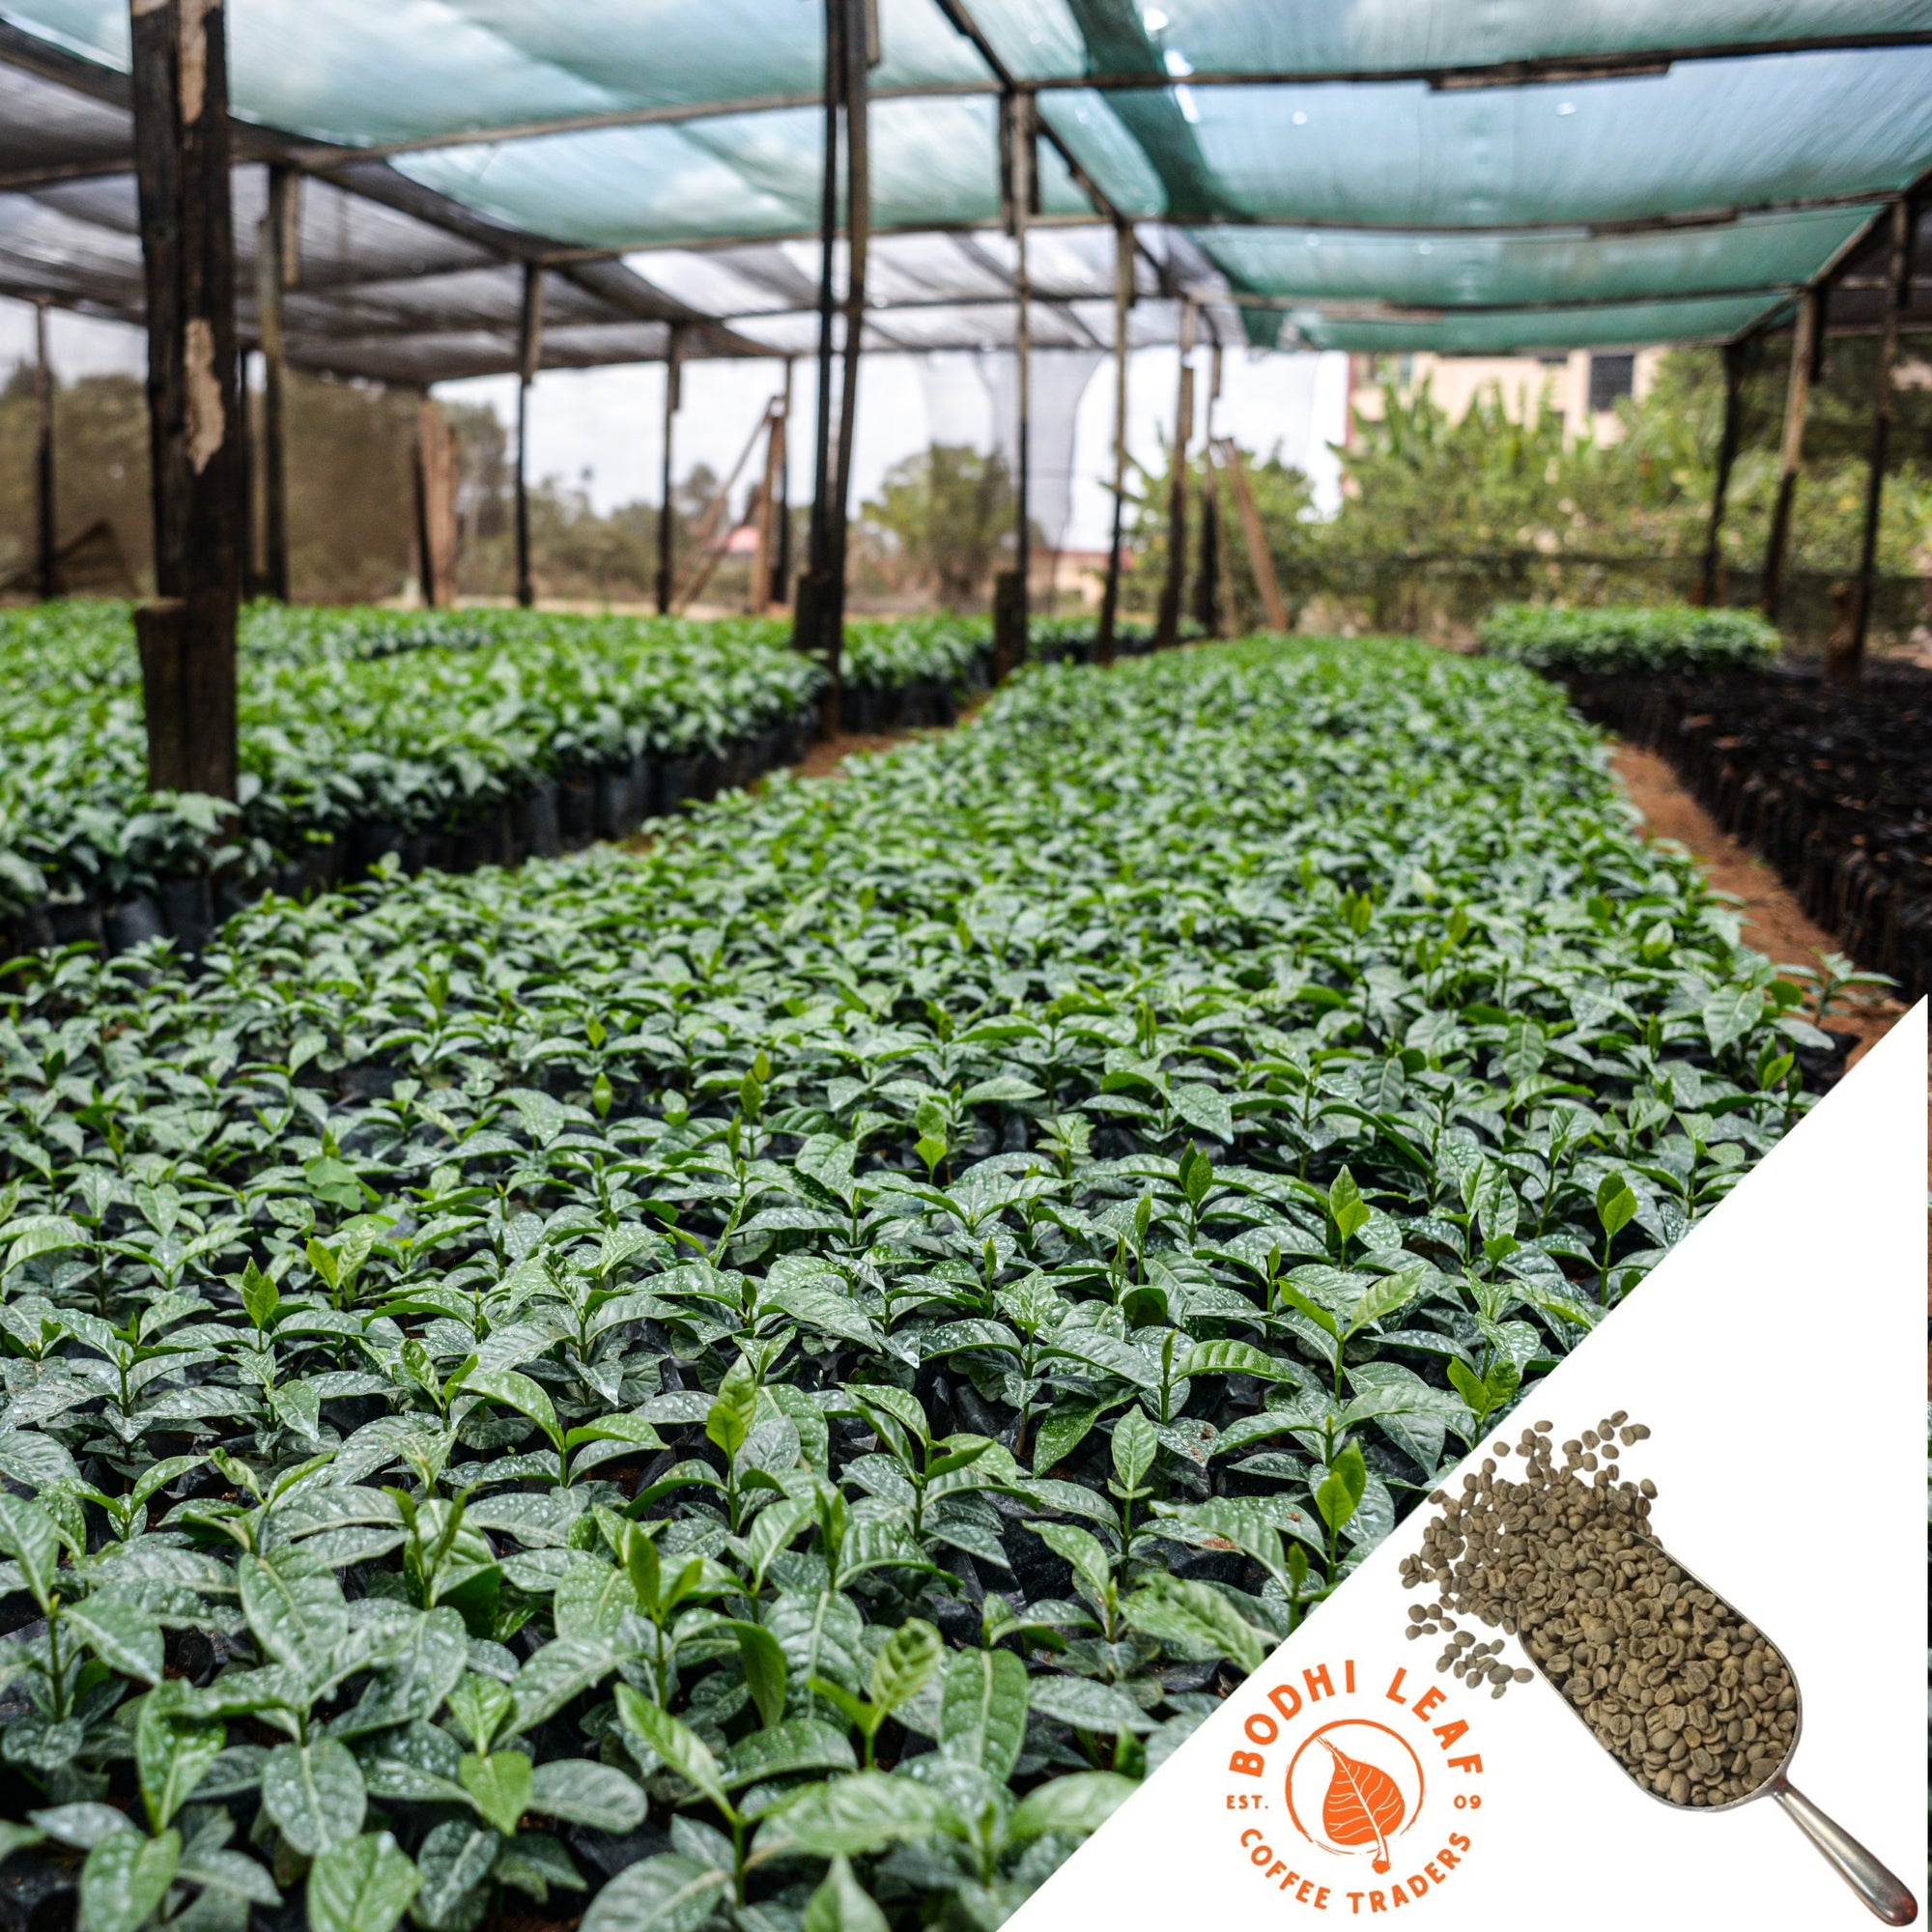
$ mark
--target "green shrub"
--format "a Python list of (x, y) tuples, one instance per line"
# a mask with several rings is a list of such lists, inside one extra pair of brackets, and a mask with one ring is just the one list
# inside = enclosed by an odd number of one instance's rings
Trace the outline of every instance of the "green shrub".
[(603, 1881), (599, 1854), (651, 1811), (674, 1835), (590, 1898), (584, 1932), (800, 1923), (878, 1925), (995, 1924), (1297, 1623), (1783, 1132), (1794, 1113), (1792, 1000), (1686, 860), (1634, 839), (1592, 732), (1521, 668), (1361, 639), (1229, 646), (1022, 676), (968, 729), (699, 810), (637, 857), (613, 849), (457, 878), (432, 873), (239, 914), (191, 976), (156, 946), (108, 961), (43, 954), (0, 986), (0, 1314), (10, 1353), (0, 1471), (36, 1499), (0, 1495), (1, 1603), (18, 1637), (1, 1726), (0, 1852), (48, 1837), (84, 1850), (89, 1922), (135, 1932), (168, 1894), (207, 1923), (302, 1885), (310, 1926), (454, 1929)]
[(1757, 612), (1728, 608), (1709, 609), (1678, 604), (1564, 609), (1544, 605), (1509, 604), (1493, 608), (1477, 628), (1482, 652), (1547, 669), (1600, 673), (1761, 668), (1776, 661), (1779, 647), (1778, 632)]

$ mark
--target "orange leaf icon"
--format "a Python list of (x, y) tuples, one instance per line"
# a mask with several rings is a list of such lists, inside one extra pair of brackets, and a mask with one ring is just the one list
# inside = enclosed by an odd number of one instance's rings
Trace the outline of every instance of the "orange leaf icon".
[(1391, 1867), (1386, 1839), (1400, 1830), (1406, 1817), (1406, 1804), (1396, 1781), (1377, 1766), (1350, 1757), (1323, 1738), (1319, 1740), (1333, 1760), (1330, 1782), (1323, 1802), (1322, 1822), (1324, 1833), (1335, 1845), (1347, 1847), (1377, 1847), (1372, 1868), (1380, 1875)]

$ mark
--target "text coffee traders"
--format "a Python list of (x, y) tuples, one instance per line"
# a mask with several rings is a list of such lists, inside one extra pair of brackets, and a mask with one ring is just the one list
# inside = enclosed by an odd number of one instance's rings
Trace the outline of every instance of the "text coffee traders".
[(1481, 1850), (1484, 1765), (1471, 1715), (1476, 1701), (1414, 1680), (1408, 1668), (1387, 1657), (1315, 1663), (1270, 1685), (1258, 1675), (1238, 1695), (1246, 1707), (1239, 1747), (1230, 1754), (1224, 1800), (1228, 1852), (1252, 1869), (1256, 1880), (1309, 1910), (1365, 1918), (1425, 1905)]

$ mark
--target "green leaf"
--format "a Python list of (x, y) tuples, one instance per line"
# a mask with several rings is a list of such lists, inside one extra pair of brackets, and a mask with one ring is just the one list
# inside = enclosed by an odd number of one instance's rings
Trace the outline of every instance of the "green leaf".
[(1009, 1777), (1024, 1742), (1029, 1697), (1028, 1676), (1021, 1659), (1008, 1651), (974, 1650), (955, 1652), (947, 1667), (938, 1742), (943, 1753), (980, 1765), (996, 1781)]
[(891, 1932), (884, 1913), (854, 1876), (848, 1861), (841, 1855), (834, 1858), (825, 1880), (809, 1900), (800, 1932)]
[(528, 1809), (614, 1833), (630, 1833), (642, 1822), (648, 1807), (645, 1794), (632, 1778), (611, 1766), (582, 1759), (557, 1759), (536, 1766), (530, 1776)]
[(932, 1834), (945, 1817), (945, 1802), (940, 1794), (904, 1778), (877, 1772), (862, 1772), (805, 1788), (761, 1827), (753, 1856), (754, 1863), (793, 1851), (827, 1858), (867, 1856), (894, 1843), (914, 1842)]
[(339, 1584), (329, 1573), (292, 1575), (275, 1563), (245, 1553), (239, 1559), (237, 1574), (243, 1615), (267, 1657), (291, 1667), (312, 1684), (325, 1678), (331, 1654), (349, 1628), (348, 1608)]
[(728, 1369), (705, 1420), (706, 1436), (723, 1451), (727, 1460), (734, 1459), (748, 1436), (755, 1419), (758, 1390), (751, 1364), (741, 1355)]
[(730, 1881), (728, 1873), (673, 1852), (646, 1859), (624, 1869), (594, 1896), (582, 1919), (581, 1932), (697, 1932), (709, 1918)]
[(1330, 1528), (1339, 1532), (1352, 1518), (1367, 1487), (1367, 1467), (1359, 1446), (1350, 1441), (1335, 1456), (1328, 1472), (1315, 1492), (1316, 1506)]
[(1093, 1771), (1059, 1776), (1037, 1787), (1016, 1805), (1009, 1825), (1009, 1837), (1023, 1840), (1050, 1832), (1084, 1837), (1098, 1828), (1138, 1787), (1133, 1780), (1114, 1772)]
[(1086, 1436), (1110, 1405), (1103, 1401), (1059, 1403), (1039, 1419), (1036, 1435), (1033, 1466), (1037, 1474), (1043, 1475), (1066, 1458)]
[(116, 1833), (99, 1842), (89, 1854), (80, 1873), (80, 1905), (87, 1932), (137, 1932), (157, 1911), (174, 1877), (181, 1854), (181, 1834), (171, 1828), (153, 1839), (137, 1832)]
[(1344, 1164), (1329, 1189), (1328, 1198), (1329, 1212), (1340, 1236), (1345, 1241), (1357, 1233), (1368, 1221), (1372, 1210), (1363, 1198), (1350, 1169)]
[(770, 1631), (755, 1623), (729, 1619), (724, 1626), (737, 1638), (746, 1683), (763, 1723), (773, 1725), (783, 1716), (787, 1692), (787, 1666), (782, 1649)]
[(795, 1718), (747, 1735), (729, 1747), (720, 1765), (720, 1781), (730, 1791), (801, 1771), (853, 1771), (857, 1763), (844, 1732), (816, 1718)]
[(485, 1756), (468, 1752), (459, 1763), (458, 1779), (483, 1817), (503, 1835), (510, 1836), (532, 1801), (533, 1770), (530, 1758), (520, 1750), (497, 1750)]
[(59, 1559), (59, 1537), (53, 1520), (41, 1507), (0, 1490), (0, 1550), (19, 1563), (22, 1577), (43, 1611), (49, 1612), (54, 1575)]
[[(1138, 1489), (1153, 1463), (1158, 1450), (1158, 1436), (1153, 1424), (1140, 1407), (1134, 1406), (1126, 1411), (1115, 1427), (1112, 1442), (1112, 1462), (1115, 1474), (1123, 1491), (1132, 1492)], [(1184, 1372), (1179, 1378), (1186, 1379)]]
[(311, 1859), (331, 1846), (348, 1843), (360, 1832), (366, 1807), (366, 1791), (360, 1766), (345, 1745), (331, 1738), (306, 1746), (287, 1744), (271, 1749), (262, 1771), (262, 1804), (294, 1849)]
[(1220, 1593), (1205, 1582), (1155, 1573), (1127, 1598), (1122, 1609), (1129, 1625), (1186, 1655), (1226, 1658), (1246, 1674), (1260, 1667), (1274, 1642), (1254, 1627)]
[(364, 1834), (328, 1847), (312, 1862), (305, 1889), (308, 1932), (390, 1932), (415, 1896), (421, 1882), (416, 1866), (387, 1832)]
[(1107, 1551), (1092, 1534), (1075, 1526), (1047, 1521), (1026, 1523), (1027, 1528), (1070, 1564), (1075, 1575), (1097, 1600), (1105, 1601), (1111, 1579), (1111, 1564)]
[(1613, 1238), (1635, 1215), (1640, 1203), (1622, 1175), (1613, 1173), (1605, 1176), (1598, 1187), (1596, 1199), (1597, 1215), (1606, 1238)]
[(702, 1739), (677, 1719), (623, 1683), (616, 1688), (617, 1709), (624, 1727), (639, 1737), (679, 1775), (728, 1816), (732, 1814), (717, 1759)]
[(1216, 1340), (1193, 1345), (1175, 1364), (1175, 1377), (1178, 1381), (1208, 1374), (1242, 1374), (1272, 1381), (1294, 1380), (1294, 1372), (1288, 1365), (1252, 1345), (1231, 1340)]
[(910, 1619), (891, 1634), (872, 1663), (867, 1695), (875, 1710), (888, 1714), (908, 1703), (922, 1691), (937, 1672), (944, 1655), (944, 1644), (937, 1628), (921, 1619)]
[(517, 1371), (508, 1369), (492, 1371), (472, 1370), (463, 1386), (465, 1395), (478, 1395), (516, 1409), (537, 1423), (561, 1455), (563, 1449), (562, 1433), (549, 1396), (537, 1382)]
[(178, 1709), (183, 1690), (172, 1683), (156, 1690), (144, 1700), (136, 1728), (136, 1755), (139, 1778), (151, 1829), (157, 1832), (167, 1827), (217, 1758), (226, 1744), (225, 1725), (217, 1719), (181, 1715)]
[(164, 1667), (162, 1633), (154, 1616), (128, 1602), (106, 1595), (97, 1595), (65, 1608), (62, 1619), (84, 1639), (97, 1656), (115, 1669), (147, 1685), (159, 1683)]
[(1032, 1711), (1081, 1730), (1113, 1735), (1152, 1731), (1158, 1721), (1120, 1688), (1091, 1678), (1044, 1673), (1030, 1682)]

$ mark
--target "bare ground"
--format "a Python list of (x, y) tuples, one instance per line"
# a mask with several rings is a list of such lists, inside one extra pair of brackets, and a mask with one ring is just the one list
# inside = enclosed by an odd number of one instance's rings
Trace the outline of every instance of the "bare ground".
[[(1698, 862), (1714, 888), (1743, 901), (1745, 940), (1778, 962), (1809, 963), (1816, 952), (1837, 951), (1835, 940), (1812, 922), (1770, 864), (1722, 831), (1680, 782), (1666, 761), (1651, 752), (1619, 744), (1612, 753), (1612, 765), (1627, 793), (1641, 813), (1647, 835), (1682, 843)], [(1854, 1065), (1907, 1009), (1897, 1000), (1879, 997), (1833, 1012), (1826, 1023), (1834, 1030), (1860, 1036), (1848, 1061)], [(1932, 1260), (1928, 1258), (1928, 1317), (1932, 1317)], [(1932, 1346), (1928, 1346), (1928, 1395), (1932, 1395)], [(1928, 1127), (1932, 1129), (1932, 1090), (1928, 1090)], [(1932, 1163), (1928, 1164), (1928, 1187), (1932, 1189)]]

